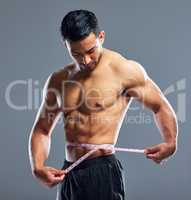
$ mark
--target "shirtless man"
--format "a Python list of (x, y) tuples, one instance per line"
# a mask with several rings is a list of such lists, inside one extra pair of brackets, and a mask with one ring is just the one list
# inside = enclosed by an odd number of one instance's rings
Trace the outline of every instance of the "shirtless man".
[[(175, 153), (177, 145), (177, 126), (176, 117), (172, 108), (158, 87), (149, 77), (142, 66), (138, 63), (132, 60), (128, 60), (121, 55), (102, 46), (105, 38), (105, 33), (99, 29), (97, 18), (92, 12), (85, 10), (76, 10), (68, 13), (63, 19), (61, 26), (61, 32), (63, 40), (74, 63), (70, 64), (62, 69), (52, 74), (48, 79), (44, 89), (43, 101), (32, 129), (29, 141), (29, 152), (32, 170), (34, 175), (44, 184), (50, 187), (54, 186), (58, 184), (61, 186), (58, 199), (67, 200), (71, 199), (74, 200), (110, 200), (125, 199), (123, 168), (112, 149), (108, 148), (100, 148), (67, 174), (65, 169), (78, 159), (90, 151), (90, 148), (78, 145), (85, 144), (116, 144), (120, 127), (128, 107), (132, 98), (135, 98), (148, 108), (152, 110), (157, 124), (162, 134), (163, 142), (145, 149), (145, 156), (157, 163), (159, 163)], [(52, 130), (60, 114), (63, 114), (64, 124), (64, 128), (66, 139), (66, 156), (62, 170), (46, 166), (45, 162), (48, 158), (50, 147)]]

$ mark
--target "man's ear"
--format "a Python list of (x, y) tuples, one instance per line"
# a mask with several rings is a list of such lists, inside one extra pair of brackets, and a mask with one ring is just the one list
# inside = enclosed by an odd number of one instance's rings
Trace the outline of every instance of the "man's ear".
[(105, 39), (105, 32), (104, 31), (100, 31), (98, 35), (99, 41), (100, 39), (101, 44), (103, 44)]

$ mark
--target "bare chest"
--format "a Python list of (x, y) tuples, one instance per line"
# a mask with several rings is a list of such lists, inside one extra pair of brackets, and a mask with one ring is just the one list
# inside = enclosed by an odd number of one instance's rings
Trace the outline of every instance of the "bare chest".
[(66, 112), (70, 112), (74, 110), (78, 110), (82, 113), (86, 113), (87, 114), (92, 112), (96, 112), (107, 109), (109, 107), (110, 107), (115, 104), (121, 94), (122, 88), (119, 80), (113, 73), (109, 72), (107, 73), (102, 73), (94, 75), (87, 77), (75, 77), (65, 82), (62, 93), (63, 104), (63, 108)]

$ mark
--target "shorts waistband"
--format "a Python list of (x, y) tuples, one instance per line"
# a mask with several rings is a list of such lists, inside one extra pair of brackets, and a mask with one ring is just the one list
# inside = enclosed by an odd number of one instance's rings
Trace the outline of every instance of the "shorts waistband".
[[(115, 163), (117, 160), (116, 156), (114, 155), (116, 154), (109, 154), (111, 155), (106, 155), (93, 158), (85, 160), (73, 169), (74, 170), (76, 170), (86, 168), (94, 165), (95, 167), (95, 165), (111, 163)], [(66, 169), (67, 168), (72, 164), (75, 162), (70, 162), (66, 160), (64, 161), (64, 165), (62, 169)]]

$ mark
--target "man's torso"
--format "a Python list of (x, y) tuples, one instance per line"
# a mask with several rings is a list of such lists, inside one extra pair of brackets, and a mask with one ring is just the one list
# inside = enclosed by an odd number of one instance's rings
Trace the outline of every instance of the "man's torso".
[[(109, 50), (104, 49), (104, 51), (99, 63), (91, 73), (87, 73), (80, 71), (75, 71), (75, 66), (71, 65), (63, 69), (60, 73), (68, 71), (68, 76), (66, 81), (62, 81), (61, 98), (64, 121), (64, 125), (66, 136), (66, 142), (79, 143), (104, 144), (115, 144), (117, 140), (121, 123), (130, 99), (125, 93), (125, 89), (123, 86), (121, 78), (116, 72), (115, 68), (117, 63), (115, 53)], [(66, 159), (69, 161), (74, 161), (89, 151), (87, 148), (82, 148), (68, 147), (66, 153)], [(93, 154), (90, 158), (92, 157), (109, 154), (112, 152), (105, 150), (100, 150)]]

